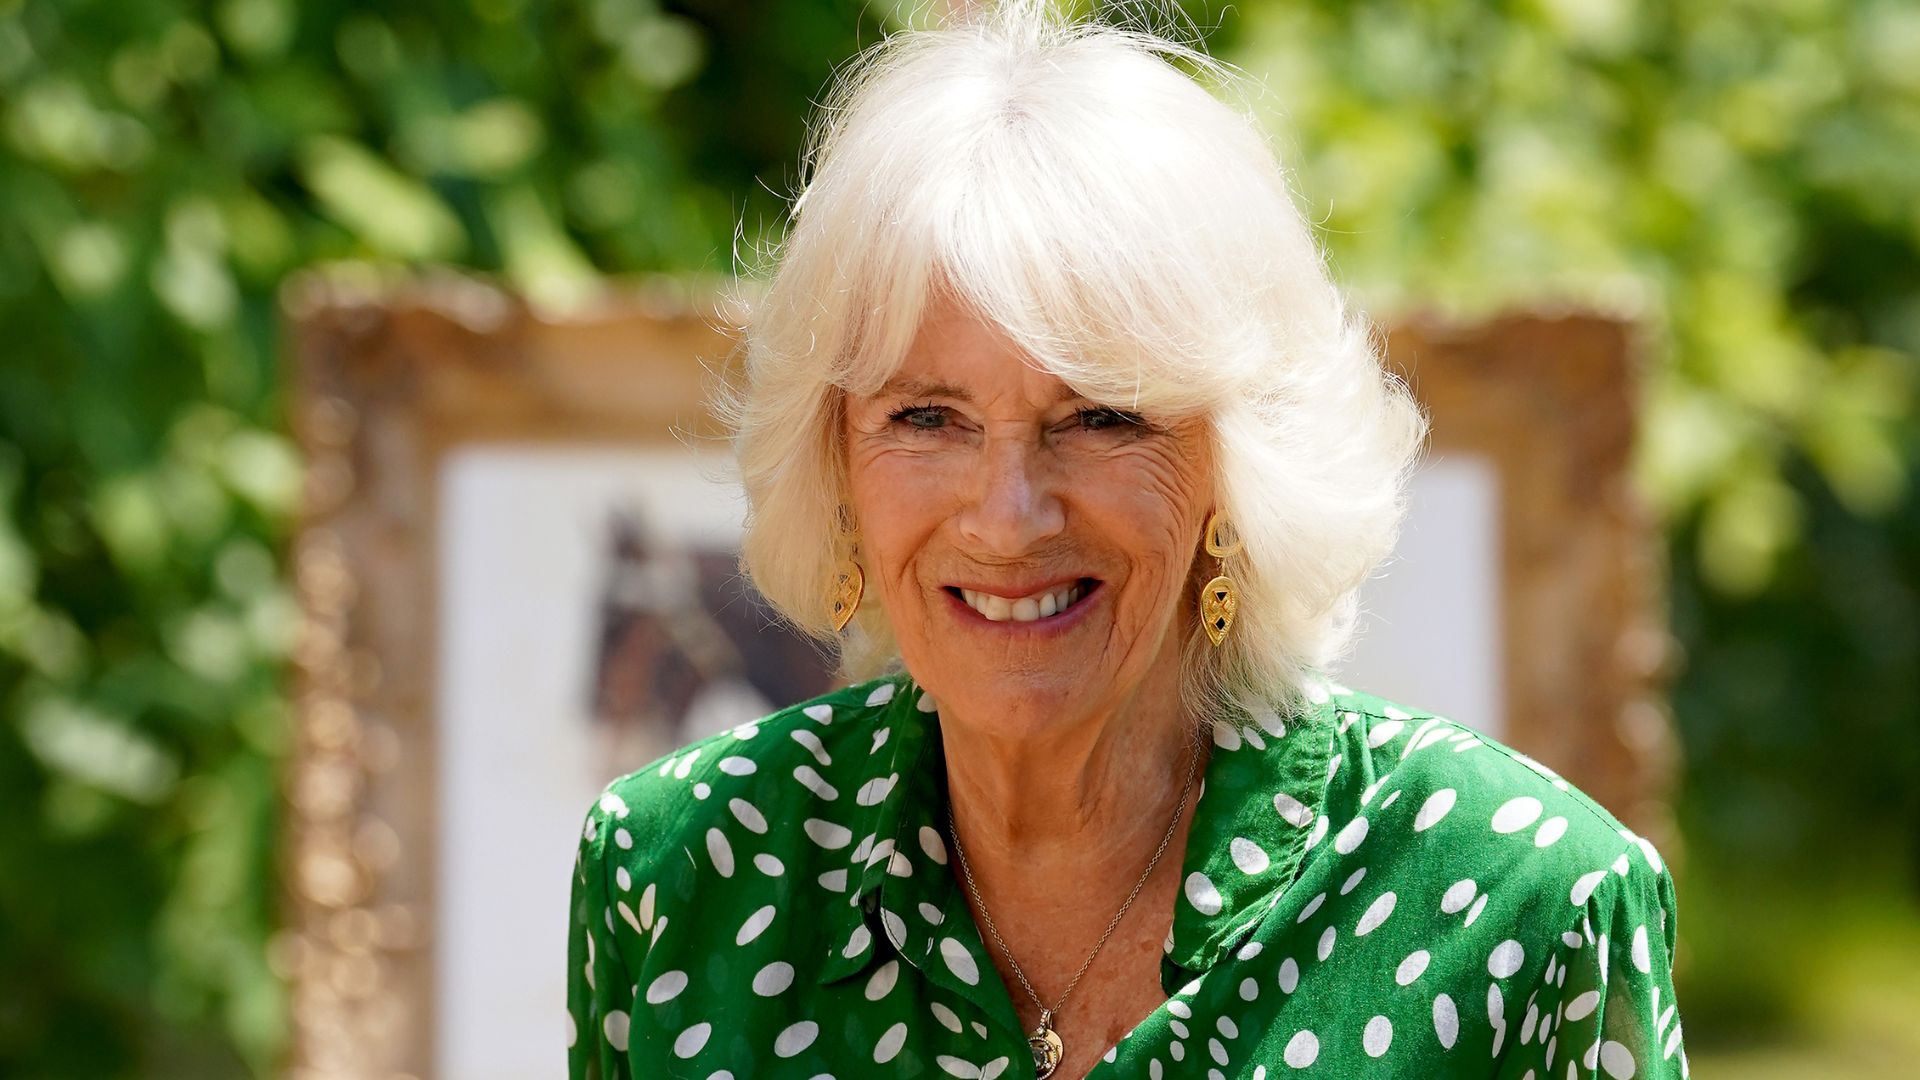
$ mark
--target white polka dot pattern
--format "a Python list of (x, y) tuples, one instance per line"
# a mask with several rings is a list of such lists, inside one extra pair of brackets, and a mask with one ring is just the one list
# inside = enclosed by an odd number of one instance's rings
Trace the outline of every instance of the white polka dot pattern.
[[(1165, 1001), (1110, 1046), (1088, 1047), (1071, 1003), (1057, 1022), (1072, 1052), (1087, 1054), (1089, 1079), (1391, 1075), (1664, 1078), (1688, 1075), (1670, 969), (1677, 922), (1674, 888), (1655, 847), (1549, 768), (1467, 727), (1320, 678), (1294, 710), (1268, 704), (1214, 723), (1160, 966)], [(636, 1075), (849, 1077), (889, 1075), (909, 1066), (925, 1076), (1013, 1077), (1026, 1067), (1025, 1033), (948, 860), (939, 705), (903, 675), (833, 692), (681, 748), (610, 783), (592, 800), (578, 837), (570, 910), (566, 1039), (570, 1080)]]

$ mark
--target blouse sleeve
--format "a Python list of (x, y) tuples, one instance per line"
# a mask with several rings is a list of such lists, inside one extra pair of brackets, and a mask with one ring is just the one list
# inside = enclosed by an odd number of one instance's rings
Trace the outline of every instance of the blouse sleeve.
[(1650, 843), (1638, 838), (1610, 868), (1595, 871), (1577, 881), (1569, 899), (1584, 900), (1577, 916), (1554, 949), (1556, 956), (1523, 1021), (1519, 1041), (1503, 1059), (1499, 1076), (1569, 1077), (1596, 1080), (1664, 1080), (1689, 1076), (1672, 978), (1672, 956), (1676, 940), (1677, 910), (1673, 881)]
[(568, 958), (568, 1080), (626, 1080), (633, 1076), (628, 1055), (628, 1029), (635, 988), (615, 939), (607, 881), (605, 846), (613, 817), (627, 810), (618, 797), (605, 792), (586, 815), (580, 835), (571, 886)]

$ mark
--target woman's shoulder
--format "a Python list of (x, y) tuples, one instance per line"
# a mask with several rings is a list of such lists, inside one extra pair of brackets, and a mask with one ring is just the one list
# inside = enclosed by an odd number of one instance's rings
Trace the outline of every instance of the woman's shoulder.
[[(589, 832), (597, 820), (616, 830), (612, 841), (624, 851), (632, 851), (631, 837), (643, 833), (654, 851), (675, 851), (674, 836), (689, 828), (703, 828), (714, 812), (729, 815), (754, 832), (766, 832), (768, 821), (787, 820), (789, 807), (783, 804), (835, 799), (853, 770), (881, 747), (888, 734), (879, 722), (898, 694), (915, 692), (903, 675), (890, 675), (830, 691), (687, 743), (606, 783), (589, 810)], [(716, 793), (738, 791), (741, 785), (726, 781), (750, 776), (753, 801)]]
[(692, 949), (730, 938), (738, 942), (765, 932), (777, 908), (760, 902), (780, 892), (773, 882), (816, 881), (828, 892), (845, 893), (876, 842), (872, 836), (853, 846), (899, 775), (867, 776), (875, 768), (888, 767), (912, 740), (888, 735), (890, 726), (901, 726), (897, 709), (923, 705), (923, 696), (901, 675), (838, 689), (688, 743), (608, 782), (586, 811), (575, 868), (576, 887), (604, 894), (605, 921), (635, 980), (670, 922), (677, 928), (671, 938)]
[(1547, 765), (1495, 737), (1448, 716), (1329, 681), (1327, 706), (1333, 749), (1323, 825), (1327, 828), (1361, 830), (1389, 818), (1402, 829), (1411, 848), (1425, 834), (1442, 837), (1448, 850), (1488, 852), (1516, 871), (1575, 870), (1575, 880), (1596, 869), (1610, 869), (1624, 878), (1635, 866), (1659, 874), (1665, 865), (1654, 845), (1622, 822), (1606, 805)]

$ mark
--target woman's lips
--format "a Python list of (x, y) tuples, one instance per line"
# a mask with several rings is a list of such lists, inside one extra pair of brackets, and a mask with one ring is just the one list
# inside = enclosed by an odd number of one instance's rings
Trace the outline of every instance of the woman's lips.
[(981, 621), (997, 624), (1054, 624), (1075, 617), (1102, 584), (1098, 579), (1081, 578), (1038, 589), (1024, 595), (1009, 597), (998, 593), (958, 586), (948, 586), (943, 589), (969, 613)]

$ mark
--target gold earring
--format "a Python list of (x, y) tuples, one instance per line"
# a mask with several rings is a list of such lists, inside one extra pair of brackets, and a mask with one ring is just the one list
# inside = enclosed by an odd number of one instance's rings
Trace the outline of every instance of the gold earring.
[(1217, 510), (1210, 514), (1205, 527), (1203, 546), (1206, 553), (1221, 560), (1220, 573), (1204, 586), (1200, 599), (1201, 614), (1204, 628), (1214, 648), (1220, 646), (1232, 626), (1239, 604), (1237, 585), (1225, 574), (1224, 559), (1241, 551), (1242, 545), (1239, 539), (1228, 530), (1230, 540), (1221, 540), (1222, 515)]
[(842, 632), (858, 608), (864, 590), (864, 573), (857, 559), (858, 552), (857, 533), (852, 525), (848, 508), (842, 504), (835, 515), (841, 540), (845, 543), (847, 553), (838, 562), (829, 594), (830, 618), (836, 633)]

